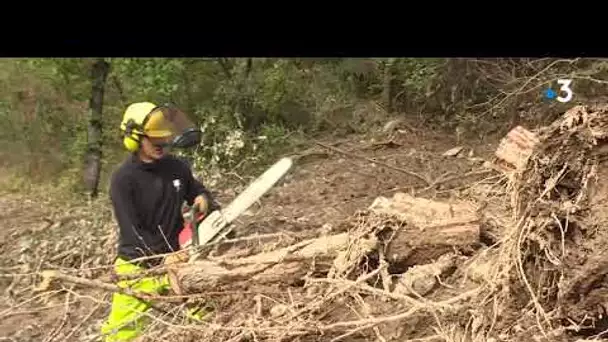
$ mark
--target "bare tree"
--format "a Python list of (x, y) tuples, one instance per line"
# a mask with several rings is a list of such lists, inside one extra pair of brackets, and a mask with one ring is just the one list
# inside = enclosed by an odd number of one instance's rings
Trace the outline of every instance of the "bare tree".
[(382, 64), (384, 64), (383, 84), (382, 101), (388, 114), (393, 111), (393, 97), (394, 93), (393, 84), (393, 66), (396, 60), (395, 58), (390, 58)]
[(85, 160), (84, 177), (84, 181), (87, 193), (93, 198), (98, 196), (98, 187), (101, 167), (102, 151), (102, 113), (104, 93), (105, 86), (110, 67), (110, 64), (100, 57), (93, 63), (91, 71), (91, 79), (92, 83), (90, 103), (89, 105), (90, 109), (87, 146)]

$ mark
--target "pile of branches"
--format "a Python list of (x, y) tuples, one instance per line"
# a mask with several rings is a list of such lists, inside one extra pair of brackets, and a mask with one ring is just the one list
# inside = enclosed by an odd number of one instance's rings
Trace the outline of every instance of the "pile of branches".
[(454, 271), (479, 244), (479, 224), (474, 208), (467, 203), (441, 203), (398, 193), (391, 199), (380, 197), (368, 209), (360, 211), (334, 230), (316, 238), (301, 241), (286, 247), (246, 256), (232, 257), (228, 254), (188, 264), (174, 265), (171, 270), (176, 287), (175, 291), (199, 304), (215, 303), (215, 312), (212, 320), (204, 324), (180, 326), (177, 330), (162, 328), (173, 337), (191, 335), (200, 340), (218, 341), (265, 340), (271, 341), (288, 340), (333, 340), (374, 339), (387, 340), (422, 330), (416, 324), (420, 319), (458, 312), (466, 301), (477, 294), (478, 289), (473, 288), (468, 291), (455, 291), (434, 302), (424, 297), (440, 287), (441, 277)]

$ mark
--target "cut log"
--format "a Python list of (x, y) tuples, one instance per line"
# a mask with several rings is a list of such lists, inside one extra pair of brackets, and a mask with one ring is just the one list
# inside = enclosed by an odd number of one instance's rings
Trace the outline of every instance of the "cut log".
[(472, 204), (460, 201), (456, 202), (441, 202), (420, 198), (413, 197), (404, 193), (396, 193), (392, 199), (381, 197), (377, 198), (369, 209), (373, 212), (394, 217), (405, 224), (400, 227), (396, 227), (392, 229), (386, 249), (386, 255), (391, 263), (397, 262), (407, 267), (416, 264), (423, 264), (428, 263), (456, 247), (473, 246), (479, 242), (480, 234), (480, 221), (476, 208)]
[(223, 285), (230, 284), (232, 288), (239, 288), (239, 281), (246, 287), (248, 283), (263, 284), (285, 284), (289, 285), (301, 282), (303, 277), (310, 272), (316, 272), (327, 273), (333, 265), (333, 261), (340, 252), (348, 247), (351, 241), (349, 234), (343, 233), (304, 241), (297, 244), (270, 252), (262, 253), (243, 258), (233, 259), (220, 259), (212, 261), (198, 261), (173, 268), (170, 275), (173, 289), (180, 294), (194, 293), (207, 289), (216, 289)]
[(495, 153), (495, 154), (498, 159), (496, 163), (506, 171), (521, 170), (525, 165), (531, 154), (540, 141), (537, 135), (521, 126), (517, 126), (508, 133), (506, 137), (502, 139)]
[[(372, 234), (359, 235), (347, 233), (343, 233), (303, 241), (294, 245), (273, 251), (240, 258), (225, 258), (195, 262), (172, 268), (170, 275), (174, 289), (181, 294), (194, 293), (209, 289), (217, 289), (227, 284), (232, 289), (245, 288), (253, 284), (293, 285), (300, 284), (308, 274), (336, 277), (344, 276), (359, 265), (359, 261), (367, 256), (371, 256), (378, 246), (379, 241), (387, 242), (383, 237)], [(457, 246), (470, 246), (479, 241), (479, 221), (474, 207), (464, 202), (452, 203), (442, 203), (398, 193), (392, 199), (378, 198), (371, 207), (373, 212), (391, 215), (406, 223), (404, 229), (395, 229), (386, 247), (388, 262), (401, 262), (404, 258), (416, 263), (428, 263)]]

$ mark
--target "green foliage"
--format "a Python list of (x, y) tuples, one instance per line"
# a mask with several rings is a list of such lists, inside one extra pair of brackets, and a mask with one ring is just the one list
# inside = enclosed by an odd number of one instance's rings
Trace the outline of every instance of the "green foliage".
[[(118, 129), (122, 114), (127, 104), (138, 101), (174, 102), (191, 115), (204, 131), (204, 141), (196, 150), (186, 153), (197, 169), (211, 169), (221, 172), (238, 169), (243, 172), (269, 162), (288, 149), (293, 141), (302, 134), (314, 133), (325, 126), (320, 124), (334, 113), (350, 109), (360, 99), (377, 99), (382, 90), (384, 60), (368, 59), (284, 59), (268, 58), (202, 59), (110, 58), (111, 68), (105, 89), (103, 113), (103, 134), (104, 178), (108, 177), (113, 168), (125, 155)], [(87, 140), (87, 135), (92, 59), (17, 59), (0, 61), (0, 90), (7, 101), (0, 102), (0, 139), (16, 159), (34, 165), (30, 170), (67, 184), (78, 184)], [(440, 60), (401, 59), (394, 65), (397, 90), (409, 92), (408, 98), (418, 96), (438, 74)]]
[(125, 86), (123, 90), (129, 98), (137, 98), (146, 99), (150, 101), (164, 102), (173, 97), (173, 95), (181, 90), (180, 78), (184, 69), (184, 61), (177, 59), (164, 59), (160, 58), (144, 59), (127, 58), (125, 59), (115, 59), (111, 61), (114, 75), (118, 75)]
[(76, 70), (77, 62), (69, 60), (58, 60), (57, 65), (52, 61), (35, 59), (31, 60), (3, 60), (1, 67), (4, 76), (0, 81), (4, 100), (1, 110), (0, 141), (6, 148), (6, 154), (11, 166), (30, 176), (51, 177), (68, 165), (71, 157), (67, 153), (71, 146), (73, 136), (77, 130), (78, 117), (85, 115), (78, 110), (82, 107), (78, 97), (78, 87), (67, 87), (66, 85), (83, 85), (85, 76), (79, 77), (69, 75), (70, 70)]
[(46, 59), (29, 59), (19, 60), (18, 63), (25, 67), (24, 72), (33, 73), (43, 81), (47, 82), (51, 86), (58, 91), (62, 91), (73, 100), (80, 101), (84, 101), (88, 100), (89, 93), (88, 89), (89, 81), (88, 77), (89, 73), (90, 61), (83, 59), (57, 58), (50, 58)]
[(426, 59), (408, 58), (399, 61), (395, 67), (397, 77), (401, 84), (407, 91), (419, 94), (423, 94), (426, 89), (439, 75), (440, 70), (439, 68), (443, 63), (443, 61), (439, 59)]

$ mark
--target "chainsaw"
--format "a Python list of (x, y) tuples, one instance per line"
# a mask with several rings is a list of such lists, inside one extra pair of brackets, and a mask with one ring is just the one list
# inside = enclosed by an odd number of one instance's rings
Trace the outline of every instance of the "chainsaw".
[(233, 227), (231, 223), (248, 209), (273, 187), (292, 167), (293, 163), (292, 158), (282, 158), (256, 179), (224, 209), (214, 211), (206, 216), (198, 211), (197, 207), (185, 208), (183, 212), (185, 224), (179, 235), (179, 239), (180, 249), (190, 248), (190, 262), (195, 261), (200, 255), (199, 248), (210, 243), (215, 243), (221, 240), (231, 233)]

